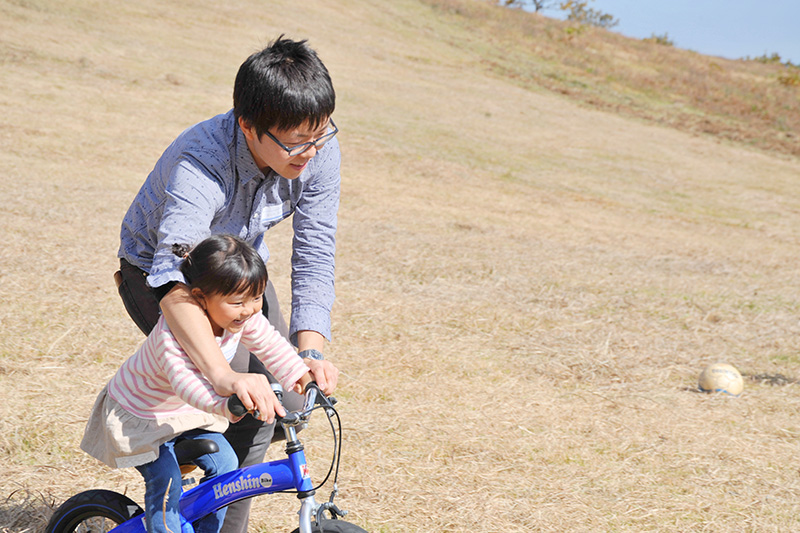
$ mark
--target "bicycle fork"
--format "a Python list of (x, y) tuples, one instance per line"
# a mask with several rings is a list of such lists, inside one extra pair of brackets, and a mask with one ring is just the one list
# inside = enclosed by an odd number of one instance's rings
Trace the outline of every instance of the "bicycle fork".
[(286, 452), (292, 466), (292, 471), (299, 473), (300, 478), (296, 480), (296, 487), (298, 491), (298, 498), (301, 502), (301, 506), (298, 513), (299, 517), (299, 533), (311, 533), (311, 520), (317, 511), (319, 506), (314, 498), (315, 492), (310, 478), (310, 474), (305, 455), (303, 445), (297, 438), (295, 427), (291, 426), (284, 426), (286, 437)]

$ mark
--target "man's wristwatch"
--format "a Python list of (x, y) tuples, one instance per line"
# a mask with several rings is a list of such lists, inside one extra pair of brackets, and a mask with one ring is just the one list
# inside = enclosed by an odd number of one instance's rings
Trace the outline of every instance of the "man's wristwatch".
[(323, 354), (319, 351), (315, 349), (309, 349), (301, 351), (298, 355), (303, 359), (324, 360)]

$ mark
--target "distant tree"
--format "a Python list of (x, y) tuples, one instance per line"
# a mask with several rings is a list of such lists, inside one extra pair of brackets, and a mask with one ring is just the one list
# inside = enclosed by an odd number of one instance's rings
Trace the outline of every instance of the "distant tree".
[(558, 0), (501, 0), (502, 4), (508, 7), (524, 8), (526, 6), (532, 7), (534, 12), (539, 12), (543, 10), (556, 7), (558, 4)]
[(778, 64), (782, 63), (782, 57), (777, 53), (773, 53), (770, 55), (764, 54), (764, 55), (754, 58), (754, 62), (755, 61), (767, 64), (773, 64), (777, 63)]
[(559, 8), (564, 11), (568, 12), (567, 20), (578, 22), (579, 24), (595, 26), (608, 29), (618, 25), (620, 21), (612, 15), (588, 7), (589, 2), (594, 0), (567, 0), (560, 3)]
[(643, 39), (644, 41), (651, 42), (662, 45), (667, 46), (674, 46), (674, 40), (670, 39), (667, 33), (660, 35), (653, 33), (651, 37)]
[(532, 8), (534, 12), (538, 12), (548, 9), (558, 9), (562, 11), (568, 12), (567, 20), (573, 21), (583, 25), (588, 25), (600, 27), (608, 29), (618, 25), (619, 21), (613, 15), (588, 7), (588, 3), (595, 0), (499, 0), (500, 4), (506, 7), (515, 8), (523, 8), (527, 7)]

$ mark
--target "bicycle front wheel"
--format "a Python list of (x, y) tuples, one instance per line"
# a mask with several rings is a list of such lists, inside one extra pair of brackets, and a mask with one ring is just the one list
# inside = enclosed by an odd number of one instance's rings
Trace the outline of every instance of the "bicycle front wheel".
[(135, 502), (123, 495), (115, 492), (104, 490), (90, 490), (78, 494), (70, 498), (61, 505), (52, 516), (45, 530), (46, 533), (104, 533), (135, 516), (144, 512)]
[[(354, 524), (342, 520), (335, 519), (331, 520), (324, 520), (321, 524), (315, 523), (312, 527), (312, 533), (368, 533), (366, 530)], [(292, 532), (293, 533), (299, 533), (299, 527)]]

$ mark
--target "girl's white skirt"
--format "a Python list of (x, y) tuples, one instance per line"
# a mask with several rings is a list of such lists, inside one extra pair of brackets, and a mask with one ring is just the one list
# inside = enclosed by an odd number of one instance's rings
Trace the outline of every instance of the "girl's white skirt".
[(158, 458), (160, 445), (187, 431), (194, 429), (201, 429), (211, 432), (224, 432), (228, 426), (228, 421), (223, 417), (198, 410), (177, 416), (155, 419), (146, 419), (135, 416), (126, 410), (109, 395), (105, 386), (97, 398), (87, 424), (80, 447), (87, 453), (113, 468), (133, 467), (149, 463)]

